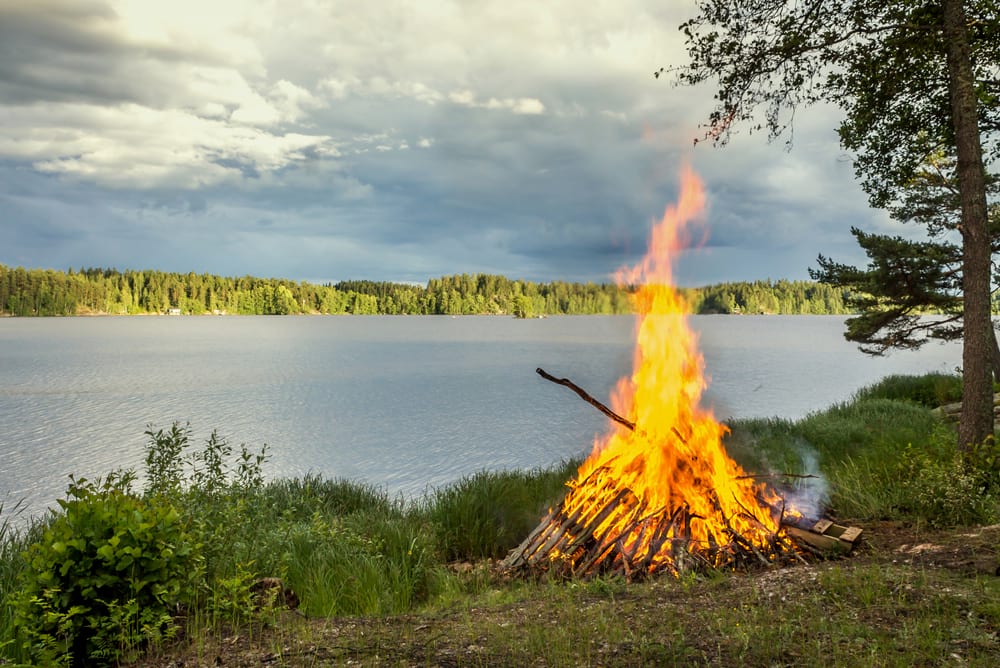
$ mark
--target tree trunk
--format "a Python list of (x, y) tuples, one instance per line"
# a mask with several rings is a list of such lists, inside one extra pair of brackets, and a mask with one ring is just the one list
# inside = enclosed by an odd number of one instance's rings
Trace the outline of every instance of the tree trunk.
[(991, 328), (992, 348), (991, 360), (992, 368), (992, 374), (994, 383), (1000, 383), (1000, 345), (998, 345), (995, 328)]
[(977, 97), (972, 69), (966, 19), (962, 0), (943, 0), (943, 36), (946, 45), (950, 95), (957, 153), (957, 171), (961, 203), (961, 229), (963, 241), (963, 293), (964, 297), (963, 342), (963, 404), (959, 427), (959, 448), (965, 450), (993, 435), (991, 364), (993, 331), (990, 309), (990, 273), (991, 249), (988, 231), (985, 177), (977, 114)]

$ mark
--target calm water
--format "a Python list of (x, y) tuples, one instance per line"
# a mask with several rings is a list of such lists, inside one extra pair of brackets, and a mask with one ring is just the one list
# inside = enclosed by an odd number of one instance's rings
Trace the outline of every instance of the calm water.
[[(126, 318), (0, 319), (0, 499), (9, 507), (22, 498), (37, 513), (63, 494), (69, 473), (94, 477), (121, 465), (141, 468), (146, 426), (169, 427), (173, 421), (190, 422), (198, 446), (214, 428), (233, 445), (269, 446), (271, 458), (264, 471), (272, 477), (317, 473), (375, 483), (395, 494), (415, 495), (479, 470), (545, 466), (586, 452), (607, 421), (567, 389), (546, 382), (534, 373), (536, 366), (572, 379), (602, 401), (631, 365), (633, 325), (632, 317), (563, 317), (534, 320), (490, 317), (130, 317)], [(922, 351), (873, 360), (842, 339), (843, 318), (818, 316), (768, 317), (700, 316), (693, 318), (712, 382), (705, 398), (719, 417), (777, 416), (796, 418), (850, 397), (855, 390), (890, 373), (951, 371), (960, 363), (960, 347), (931, 345)]]

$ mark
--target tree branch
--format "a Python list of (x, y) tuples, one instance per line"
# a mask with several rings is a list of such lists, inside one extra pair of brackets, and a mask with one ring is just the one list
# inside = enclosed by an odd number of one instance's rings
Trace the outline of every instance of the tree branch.
[(635, 430), (635, 424), (616, 413), (602, 403), (594, 398), (581, 388), (567, 378), (557, 378), (549, 374), (541, 368), (536, 368), (536, 372), (542, 377), (551, 382), (568, 387), (586, 401), (595, 407), (609, 418), (633, 431)]

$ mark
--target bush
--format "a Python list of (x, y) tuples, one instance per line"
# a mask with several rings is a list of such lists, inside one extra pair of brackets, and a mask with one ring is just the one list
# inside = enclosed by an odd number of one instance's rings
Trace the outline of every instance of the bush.
[(168, 430), (147, 427), (145, 499), (152, 503), (170, 503), (188, 518), (192, 531), (202, 548), (207, 583), (211, 589), (216, 582), (232, 577), (238, 567), (254, 561), (253, 546), (260, 532), (258, 524), (246, 522), (246, 517), (261, 517), (259, 498), (263, 484), (263, 465), (267, 458), (267, 445), (255, 454), (242, 444), (238, 453), (213, 430), (200, 451), (191, 451), (190, 426), (175, 422)]
[(903, 457), (902, 487), (907, 491), (908, 510), (920, 520), (934, 527), (944, 527), (992, 522), (997, 519), (998, 503), (997, 497), (988, 488), (989, 472), (970, 466), (966, 458), (959, 454), (943, 459), (932, 458), (928, 453), (908, 448)]
[(40, 662), (76, 666), (113, 663), (129, 657), (148, 642), (172, 636), (177, 629), (173, 618), (200, 582), (201, 565), (197, 547), (170, 502), (145, 500), (131, 492), (132, 474), (110, 474), (103, 482), (71, 479), (66, 498), (58, 501), (62, 511), (45, 530), (41, 540), (30, 545), (25, 554), (26, 565), (14, 603), (17, 634), (29, 656)]

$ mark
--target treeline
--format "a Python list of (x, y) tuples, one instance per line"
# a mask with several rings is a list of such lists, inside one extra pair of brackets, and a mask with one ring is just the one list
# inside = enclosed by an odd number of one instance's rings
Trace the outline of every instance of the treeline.
[[(45, 316), (100, 314), (160, 314), (165, 313), (274, 315), (297, 314), (381, 314), (466, 315), (489, 314), (521, 316), (572, 314), (619, 314), (632, 312), (628, 289), (612, 284), (555, 282), (539, 283), (485, 274), (463, 274), (432, 279), (424, 286), (391, 282), (349, 281), (323, 285), (270, 278), (227, 277), (205, 274), (89, 268), (65, 271), (0, 267), (0, 315)], [(760, 281), (722, 284), (682, 291), (697, 313), (845, 313), (843, 291), (810, 281)]]
[(696, 313), (789, 314), (847, 314), (851, 312), (845, 304), (846, 290), (826, 284), (809, 281), (766, 281), (724, 283), (696, 289), (682, 291)]

